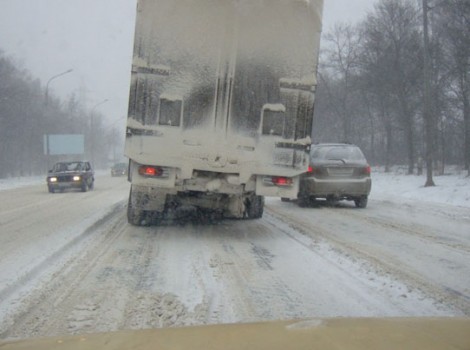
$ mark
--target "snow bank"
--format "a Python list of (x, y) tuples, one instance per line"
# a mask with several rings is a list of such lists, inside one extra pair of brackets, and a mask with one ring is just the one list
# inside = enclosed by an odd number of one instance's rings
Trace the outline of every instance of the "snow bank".
[(44, 175), (45, 176), (24, 177), (20, 177), (4, 179), (0, 179), (0, 191), (2, 190), (6, 190), (18, 188), (28, 186), (41, 184), (41, 183), (45, 185), (46, 183), (46, 176)]
[(418, 201), (466, 207), (470, 207), (470, 177), (466, 176), (467, 172), (457, 170), (453, 169), (447, 174), (440, 176), (433, 176), (435, 187), (424, 187), (426, 180), (426, 175), (406, 175), (402, 168), (397, 168), (386, 174), (382, 168), (372, 168), (372, 189), (370, 199), (386, 200), (396, 202), (401, 202)]

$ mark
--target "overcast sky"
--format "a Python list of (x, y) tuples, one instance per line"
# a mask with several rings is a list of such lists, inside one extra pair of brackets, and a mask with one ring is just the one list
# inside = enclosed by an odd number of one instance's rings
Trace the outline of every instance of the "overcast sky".
[[(49, 88), (51, 92), (65, 99), (74, 92), (90, 108), (107, 99), (109, 101), (96, 107), (107, 119), (109, 123), (118, 122), (127, 114), (127, 107), (136, 0), (0, 0), (0, 49), (29, 71), (45, 85), (50, 77), (70, 69), (74, 71), (51, 81)], [(355, 22), (363, 18), (377, 0), (324, 0), (324, 32), (337, 22)]]

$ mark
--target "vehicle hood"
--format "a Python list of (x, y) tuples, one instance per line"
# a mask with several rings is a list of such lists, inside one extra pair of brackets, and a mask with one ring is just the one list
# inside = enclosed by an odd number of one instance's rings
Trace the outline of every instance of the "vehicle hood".
[(138, 350), (153, 349), (183, 350), (240, 349), (272, 350), (281, 349), (299, 350), (303, 349), (342, 350), (389, 349), (411, 350), (422, 349), (430, 350), (459, 349), (470, 349), (470, 318), (334, 318), (330, 319), (314, 319), (298, 321), (283, 321), (246, 324), (220, 325), (174, 328), (125, 331), (97, 334), (87, 334), (72, 336), (20, 341), (0, 342), (0, 349), (5, 350), (31, 349), (42, 350), (103, 349), (101, 350), (134, 349)]
[(73, 176), (76, 175), (81, 175), (87, 173), (86, 171), (62, 171), (60, 172), (54, 172), (48, 173), (48, 177), (54, 176), (69, 175)]

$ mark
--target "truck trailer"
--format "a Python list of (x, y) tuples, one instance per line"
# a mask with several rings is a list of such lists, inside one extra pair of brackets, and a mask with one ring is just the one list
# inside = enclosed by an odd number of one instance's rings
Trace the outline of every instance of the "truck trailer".
[(299, 176), (308, 169), (323, 4), (323, 0), (138, 0), (125, 145), (125, 154), (129, 159), (128, 179), (131, 183), (128, 206), (128, 222), (134, 225), (147, 225), (160, 219), (166, 214), (190, 209), (211, 211), (223, 217), (234, 218), (258, 218), (262, 216), (265, 196), (295, 199), (298, 193)]

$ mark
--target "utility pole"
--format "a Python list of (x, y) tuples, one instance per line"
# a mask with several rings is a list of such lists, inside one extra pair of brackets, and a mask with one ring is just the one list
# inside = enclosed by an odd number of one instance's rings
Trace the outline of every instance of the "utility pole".
[(424, 47), (424, 54), (423, 52), (424, 60), (423, 74), (424, 82), (423, 116), (425, 124), (426, 156), (426, 178), (425, 187), (435, 186), (433, 179), (433, 162), (435, 134), (434, 129), (434, 112), (431, 106), (431, 81), (430, 77), (431, 71), (430, 66), (429, 43), (428, 14), (429, 9), (428, 4), (428, 0), (422, 0), (423, 14), (423, 25)]

